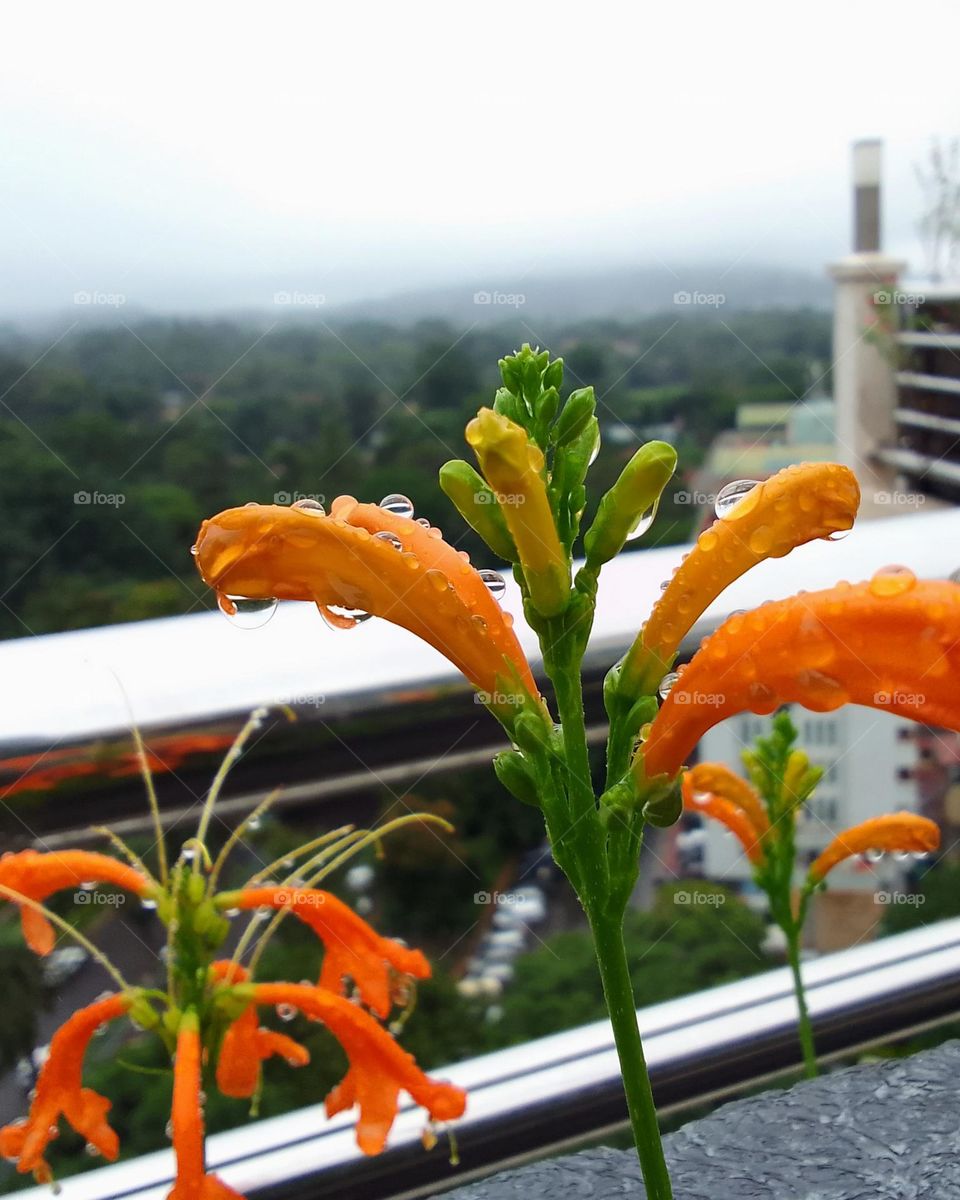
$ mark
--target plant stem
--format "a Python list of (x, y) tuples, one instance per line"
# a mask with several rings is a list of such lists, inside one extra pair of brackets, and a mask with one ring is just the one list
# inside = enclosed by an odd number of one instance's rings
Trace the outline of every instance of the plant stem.
[(672, 1200), (672, 1190), (662, 1147), (656, 1111), (637, 1021), (635, 1005), (622, 931), (622, 917), (596, 914), (589, 916), (605, 998), (615, 1038), (634, 1139), (649, 1200)]
[(819, 1073), (812, 1027), (807, 1006), (800, 965), (800, 942), (801, 926), (796, 924), (786, 930), (788, 950), (788, 958), (792, 973), (798, 1009), (798, 1023), (800, 1040), (803, 1054), (805, 1075), (809, 1078), (815, 1078)]

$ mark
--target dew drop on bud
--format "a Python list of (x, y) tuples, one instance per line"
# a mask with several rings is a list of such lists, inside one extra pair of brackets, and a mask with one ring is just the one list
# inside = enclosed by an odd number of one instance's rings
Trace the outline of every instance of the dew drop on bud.
[(262, 822), (260, 816), (256, 816), (250, 818), (246, 823), (247, 830), (252, 831), (256, 831), (260, 829)]
[(297, 1014), (296, 1008), (292, 1005), (285, 1003), (281, 1003), (276, 1006), (276, 1012), (279, 1019), (285, 1022), (289, 1022), (295, 1018)]
[(481, 569), (478, 574), (495, 600), (501, 600), (505, 594), (506, 588), (506, 582), (503, 576), (497, 571), (490, 569)]
[(380, 501), (379, 507), (392, 514), (407, 518), (412, 518), (414, 511), (414, 503), (405, 495), (393, 493), (386, 496)]
[(292, 509), (308, 513), (312, 515), (321, 516), (325, 515), (325, 510), (323, 504), (314, 498), (303, 498), (294, 502), (291, 506)]
[(218, 606), (232, 624), (241, 629), (253, 629), (262, 627), (269, 621), (277, 610), (278, 602), (276, 598), (268, 597), (254, 599), (235, 595), (219, 594), (218, 599)]
[(640, 515), (636, 524), (628, 534), (626, 539), (628, 543), (638, 539), (648, 532), (654, 521), (657, 514), (659, 498), (647, 511)]
[(375, 539), (385, 542), (395, 549), (402, 550), (402, 543), (400, 538), (395, 534), (390, 531), (383, 530), (374, 535)]
[(666, 674), (661, 680), (658, 687), (658, 694), (664, 701), (679, 678), (679, 672), (673, 671)]
[(715, 513), (718, 518), (727, 517), (732, 510), (752, 489), (758, 485), (758, 481), (749, 479), (742, 479), (728, 483), (721, 488), (715, 499)]

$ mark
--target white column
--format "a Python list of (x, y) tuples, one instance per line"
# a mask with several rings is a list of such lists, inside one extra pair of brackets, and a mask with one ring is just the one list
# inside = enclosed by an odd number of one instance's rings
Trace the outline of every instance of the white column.
[[(888, 494), (895, 489), (895, 471), (875, 461), (874, 452), (881, 445), (895, 445), (896, 431), (893, 414), (896, 400), (894, 345), (888, 341), (887, 355), (867, 333), (872, 328), (878, 328), (874, 298), (877, 293), (893, 292), (906, 263), (881, 253), (868, 252), (851, 255), (828, 267), (835, 284), (833, 347), (833, 384), (838, 459), (854, 471), (864, 493), (859, 517), (888, 516), (896, 510), (890, 506)], [(886, 310), (897, 312), (895, 303)]]

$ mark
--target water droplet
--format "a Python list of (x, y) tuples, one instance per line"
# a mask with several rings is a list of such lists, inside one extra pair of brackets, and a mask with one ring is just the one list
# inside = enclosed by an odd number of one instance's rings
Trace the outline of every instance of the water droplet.
[(442, 571), (435, 569), (430, 569), (425, 574), (425, 578), (438, 592), (443, 593), (450, 589), (450, 583), (447, 577)]
[(402, 543), (400, 538), (395, 534), (390, 531), (385, 530), (379, 532), (374, 535), (375, 539), (388, 543), (392, 547), (397, 550), (402, 550)]
[(753, 488), (757, 486), (759, 481), (748, 479), (742, 479), (728, 483), (721, 488), (715, 499), (715, 513), (718, 518), (725, 518), (733, 509)]
[(659, 497), (650, 508), (639, 516), (636, 523), (627, 535), (627, 543), (636, 540), (643, 536), (651, 527), (656, 517), (659, 503)]
[(426, 529), (430, 529), (431, 527), (429, 520), (424, 517), (420, 517), (422, 518), (417, 518), (415, 523)]
[(238, 908), (231, 908), (224, 910), (222, 915), (229, 919), (233, 919), (239, 915), (241, 910)]
[(460, 559), (466, 564), (470, 564), (470, 557), (468, 552), (462, 550), (457, 552)]
[(827, 535), (826, 541), (837, 542), (846, 538), (852, 530), (849, 529), (843, 529), (834, 531)]
[[(331, 629), (338, 631), (353, 628), (372, 618), (373, 614), (360, 609), (354, 609), (340, 606), (330, 605), (326, 606), (318, 605), (318, 610), (325, 624)], [(347, 623), (352, 621), (352, 625)]]
[(251, 831), (255, 831), (260, 829), (263, 820), (258, 816), (253, 816), (246, 823), (247, 830)]
[(679, 672), (673, 671), (666, 674), (661, 680), (658, 687), (658, 694), (660, 698), (665, 700), (680, 676)]
[(181, 856), (185, 862), (191, 862), (196, 858), (197, 852), (196, 847), (192, 845), (185, 845), (181, 850)]
[(195, 542), (190, 548), (190, 552), (192, 556), (197, 557), (199, 553), (199, 547)]
[(930, 852), (919, 851), (917, 852), (912, 852), (910, 856), (914, 861), (918, 862), (927, 861), (930, 857)]
[(908, 851), (899, 850), (893, 853), (893, 857), (895, 861), (903, 863), (911, 860), (911, 853)]
[(155, 911), (157, 908), (157, 903), (155, 900), (145, 896), (141, 901), (141, 908), (145, 911)]
[(276, 1012), (279, 1019), (285, 1022), (289, 1022), (295, 1018), (297, 1014), (297, 1009), (292, 1005), (285, 1003), (281, 1003), (276, 1005)]
[(253, 501), (245, 502), (244, 507), (260, 507), (259, 502)]
[(414, 504), (409, 498), (401, 494), (389, 494), (380, 501), (379, 507), (395, 515), (408, 518), (412, 518), (414, 511)]
[(593, 464), (598, 456), (601, 446), (601, 438), (599, 428), (597, 426), (595, 440), (589, 455), (588, 466)]
[(315, 499), (311, 498), (303, 498), (294, 502), (291, 506), (291, 508), (314, 515), (321, 516), (325, 516), (325, 509), (322, 503)]
[(701, 806), (707, 805), (711, 799), (711, 793), (700, 791), (694, 791), (691, 798), (694, 804)]
[(869, 586), (870, 593), (877, 597), (891, 597), (900, 595), (912, 589), (917, 583), (916, 577), (911, 570), (903, 566), (894, 565), (881, 568), (872, 577)]
[(493, 597), (498, 601), (502, 599), (506, 590), (506, 582), (503, 576), (497, 571), (490, 569), (481, 569), (479, 572), (480, 577)]
[(428, 532), (428, 536), (435, 540), (439, 540), (442, 539), (442, 530), (438, 527), (431, 527)]
[(885, 856), (885, 852), (879, 849), (871, 848), (866, 851), (864, 856), (867, 862), (871, 864), (876, 864), (882, 861)]
[(761, 525), (751, 532), (748, 539), (748, 545), (751, 552), (756, 555), (761, 556), (769, 553), (774, 543), (774, 532), (770, 526)]
[(95, 889), (96, 885), (96, 881), (83, 881), (80, 885), (81, 890), (89, 892)]
[(172, 1139), (174, 1132), (173, 1122), (172, 1119), (167, 1121), (165, 1128), (165, 1134), (168, 1139)]
[(472, 624), (478, 631), (483, 632), (487, 631), (487, 623), (485, 619), (478, 614), (473, 614), (470, 619)]
[(666, 591), (670, 584), (671, 580), (665, 580), (661, 582), (660, 587), (661, 592)]
[(218, 606), (233, 624), (239, 628), (248, 630), (262, 627), (269, 621), (277, 610), (278, 602), (276, 598), (264, 598), (254, 599), (221, 593), (218, 597)]
[(101, 1152), (93, 1143), (87, 1142), (85, 1145), (84, 1150), (85, 1154), (89, 1157), (95, 1158), (100, 1156)]

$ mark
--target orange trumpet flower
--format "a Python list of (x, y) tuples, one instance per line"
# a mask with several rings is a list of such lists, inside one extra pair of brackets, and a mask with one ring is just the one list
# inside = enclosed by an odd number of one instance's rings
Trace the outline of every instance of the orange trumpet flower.
[(495, 696), (506, 691), (510, 702), (495, 706), (508, 721), (517, 713), (516, 695), (539, 695), (529, 667), (512, 627), (512, 619), (500, 609), (477, 570), (470, 566), (465, 555), (444, 542), (439, 531), (375, 505), (358, 503), (352, 496), (335, 499), (328, 516), (318, 507), (252, 505), (227, 510), (203, 523), (196, 544), (196, 561), (204, 581), (217, 590), (222, 607), (229, 612), (233, 596), (312, 601), (337, 624), (352, 627), (356, 619), (331, 612), (331, 606), (360, 610), (405, 627), (444, 654), (480, 691)]
[(836, 865), (850, 857), (871, 850), (900, 852), (929, 853), (936, 850), (940, 843), (940, 829), (932, 820), (907, 812), (902, 812), (869, 819), (844, 831), (831, 841), (809, 868), (809, 880), (819, 883)]
[(918, 581), (909, 570), (895, 569), (878, 572), (871, 581), (854, 586), (847, 584), (766, 604), (749, 613), (730, 617), (700, 646), (661, 706), (635, 759), (633, 768), (650, 779), (661, 773), (673, 777), (704, 732), (722, 720), (745, 710), (764, 715), (787, 703), (797, 703), (814, 711), (830, 711), (850, 702), (870, 706), (938, 726), (960, 730), (960, 693), (955, 682), (960, 663), (960, 587), (950, 582)]
[(48, 1057), (40, 1071), (28, 1118), (0, 1129), (0, 1152), (5, 1158), (17, 1160), (17, 1170), (22, 1173), (33, 1172), (38, 1182), (50, 1182), (53, 1174), (43, 1156), (46, 1146), (58, 1135), (58, 1123), (61, 1116), (105, 1158), (112, 1160), (117, 1157), (119, 1147), (117, 1135), (107, 1122), (106, 1115), (112, 1106), (108, 1099), (82, 1086), (82, 1066), (88, 1043), (101, 1025), (125, 1014), (131, 1005), (131, 998), (122, 994), (107, 997), (75, 1012), (53, 1036)]
[(695, 787), (691, 780), (691, 772), (686, 772), (682, 786), (684, 809), (711, 817), (725, 825), (739, 840), (751, 862), (758, 865), (763, 858), (762, 836), (745, 811), (736, 804), (720, 795)]
[(249, 986), (256, 1005), (286, 1004), (298, 1009), (306, 1016), (324, 1023), (342, 1045), (350, 1061), (349, 1072), (327, 1097), (326, 1108), (329, 1117), (358, 1103), (360, 1110), (356, 1133), (358, 1146), (366, 1154), (377, 1154), (382, 1150), (397, 1112), (399, 1093), (402, 1088), (437, 1121), (454, 1120), (464, 1113), (466, 1092), (451, 1084), (430, 1079), (419, 1069), (411, 1056), (368, 1014), (349, 1001), (324, 989), (301, 985), (265, 983)]
[(734, 773), (722, 763), (699, 763), (685, 773), (683, 783), (684, 804), (689, 807), (688, 797), (694, 807), (703, 807), (699, 797), (706, 793), (715, 795), (741, 811), (753, 828), (756, 837), (761, 838), (769, 831), (770, 823), (761, 798), (756, 789), (747, 781)]
[(680, 564), (622, 663), (621, 686), (635, 694), (652, 694), (672, 663), (681, 641), (709, 605), (733, 582), (764, 559), (782, 557), (801, 544), (852, 528), (861, 496), (855, 476), (847, 467), (832, 463), (813, 463), (789, 466), (752, 488), (725, 514), (700, 535), (696, 545)]
[[(40, 904), (57, 891), (100, 883), (110, 883), (143, 897), (152, 889), (152, 881), (136, 869), (108, 855), (77, 850), (56, 851), (43, 853), (28, 849), (18, 853), (7, 853), (0, 858), (0, 886), (21, 894)], [(46, 917), (36, 909), (25, 905), (19, 905), (24, 939), (36, 954), (47, 955), (55, 944), (54, 930)], [(0, 893), (0, 898), (15, 899)]]

